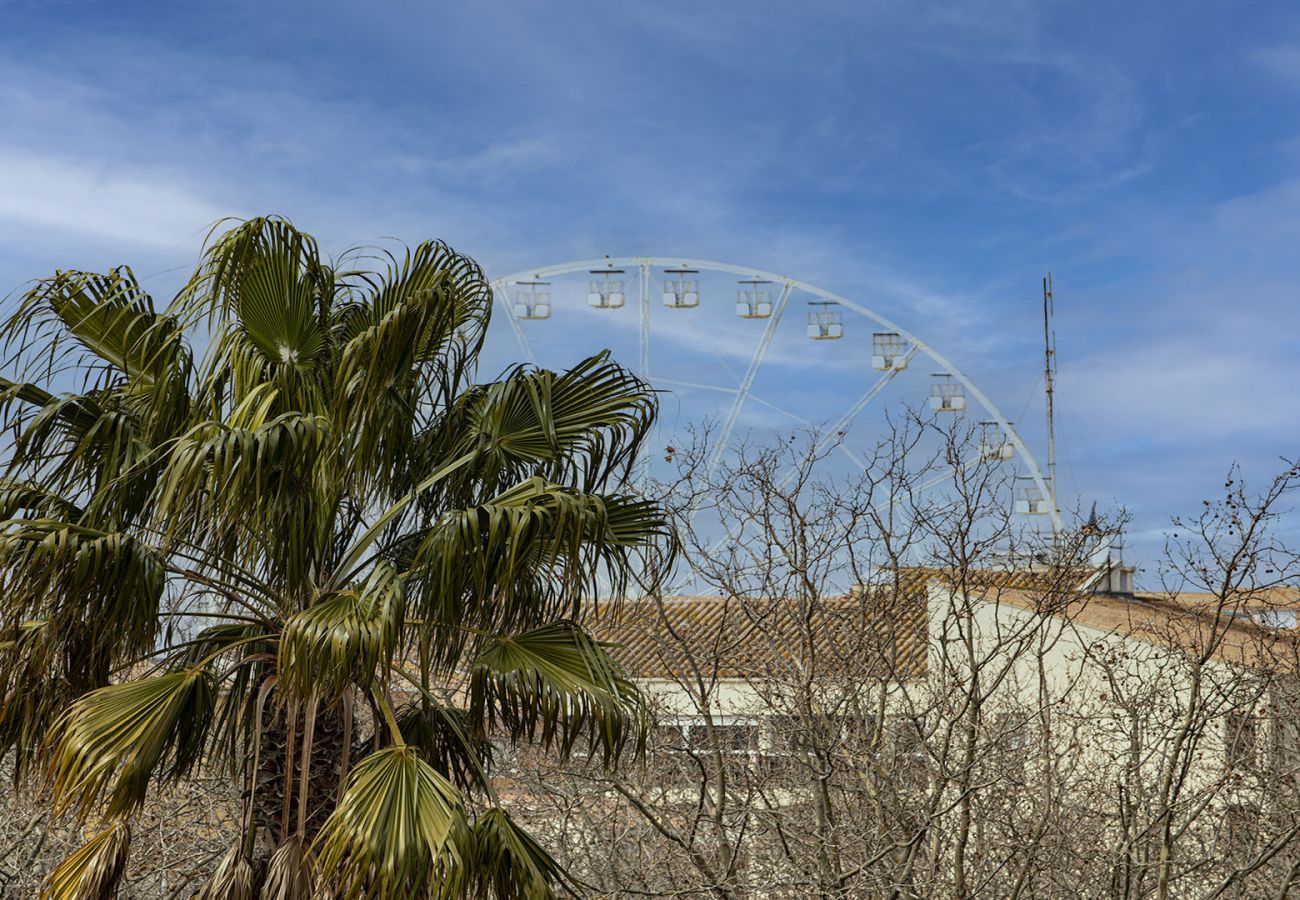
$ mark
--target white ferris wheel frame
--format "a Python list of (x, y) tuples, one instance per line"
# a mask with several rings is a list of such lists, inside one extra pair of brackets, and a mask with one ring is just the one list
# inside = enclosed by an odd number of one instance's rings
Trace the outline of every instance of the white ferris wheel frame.
[[(752, 395), (752, 385), (773, 338), (791, 295), (797, 290), (856, 312), (909, 342), (905, 360), (921, 352), (965, 388), (967, 395), (975, 399), (1011, 443), (1041, 496), (1047, 499), (1053, 533), (1062, 532), (1062, 522), (1054, 495), (1034, 457), (1018, 433), (989, 397), (948, 358), (911, 332), (867, 306), (798, 279), (753, 268), (706, 260), (675, 257), (625, 256), (571, 261), (526, 270), (490, 280), (494, 295), (505, 313), (526, 361), (536, 365), (537, 360), (510, 299), (509, 288), (516, 283), (576, 273), (622, 268), (639, 270), (639, 375), (650, 382), (650, 338), (651, 270), (658, 268), (677, 268), (727, 273), (783, 285), (738, 389), (683, 383), (661, 378), (663, 383), (735, 393), (731, 408), (708, 457), (706, 478), (711, 476), (725, 452), (742, 409)], [(891, 367), (841, 416), (817, 448), (821, 449), (834, 440), (901, 370)], [(752, 398), (802, 422), (801, 418), (758, 397)], [(841, 447), (860, 467), (866, 463), (848, 448)]]

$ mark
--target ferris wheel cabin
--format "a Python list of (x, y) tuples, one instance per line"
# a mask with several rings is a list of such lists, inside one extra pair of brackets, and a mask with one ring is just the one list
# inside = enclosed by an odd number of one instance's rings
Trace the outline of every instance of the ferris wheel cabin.
[(738, 282), (740, 286), (738, 290), (736, 312), (739, 317), (749, 319), (757, 319), (768, 318), (772, 315), (773, 309), (771, 289), (763, 286), (772, 284), (769, 280), (759, 279), (746, 279)]
[(906, 368), (908, 363), (907, 343), (898, 333), (892, 332), (873, 332), (871, 366), (878, 371), (900, 371)]
[(807, 324), (807, 336), (815, 340), (825, 340), (842, 338), (844, 334), (842, 314), (837, 304), (829, 301), (810, 301)]
[[(513, 312), (516, 318), (530, 320), (548, 319), (551, 314), (551, 294), (549, 290), (550, 282), (536, 280), (515, 283), (522, 289), (514, 291)], [(548, 288), (540, 291), (539, 288)]]
[(625, 274), (623, 269), (606, 269), (590, 270), (591, 277), (588, 283), (588, 303), (592, 308), (607, 309), (622, 308), (625, 304), (624, 280), (620, 277)]
[(981, 421), (980, 426), (980, 434), (979, 443), (981, 460), (988, 461), (1004, 461), (1014, 458), (1015, 449), (1003, 428), (996, 421)]
[(1052, 512), (1050, 499), (1041, 492), (1032, 478), (1028, 477), (1020, 477), (1015, 485), (1014, 512), (1023, 515), (1047, 515)]
[(698, 276), (698, 269), (664, 269), (665, 277), (662, 298), (665, 306), (671, 308), (691, 308), (698, 307), (700, 302), (699, 280), (688, 276)]
[(963, 386), (948, 373), (935, 373), (930, 387), (929, 408), (937, 412), (959, 412), (964, 410), (966, 406), (966, 398)]

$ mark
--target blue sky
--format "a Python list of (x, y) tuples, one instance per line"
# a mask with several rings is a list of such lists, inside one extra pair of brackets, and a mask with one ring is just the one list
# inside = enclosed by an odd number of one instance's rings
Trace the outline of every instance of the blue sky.
[[(1063, 494), (1132, 510), (1134, 552), (1149, 558), (1168, 515), (1196, 510), (1234, 460), (1261, 478), (1300, 447), (1300, 7), (1293, 3), (944, 2), (662, 3), (149, 3), (0, 0), (0, 292), (61, 267), (100, 268), (127, 261), (165, 298), (218, 217), (284, 212), (332, 246), (442, 236), (499, 275), (532, 266), (611, 253), (699, 256), (786, 273), (877, 307), (948, 354), (1040, 443), (1038, 279), (1051, 268), (1057, 287)], [(814, 394), (853, 400), (858, 388), (832, 364), (792, 366), (780, 383), (783, 404)], [(666, 330), (656, 345), (667, 365), (701, 352)], [(572, 343), (558, 332), (537, 338), (541, 355)]]

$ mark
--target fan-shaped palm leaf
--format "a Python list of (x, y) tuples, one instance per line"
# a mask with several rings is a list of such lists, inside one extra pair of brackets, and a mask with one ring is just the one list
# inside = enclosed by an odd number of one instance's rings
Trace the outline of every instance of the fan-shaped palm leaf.
[[(585, 493), (532, 477), (478, 506), (445, 514), (404, 559), (421, 608), (429, 620), (437, 623), (466, 622), (481, 630), (506, 631), (517, 629), (524, 618), (576, 616), (575, 599), (596, 586), (603, 576), (618, 592), (631, 571), (635, 552), (663, 539), (669, 529), (655, 505), (629, 497), (606, 497)], [(439, 643), (433, 648), (453, 658), (464, 633), (443, 631), (448, 643)]]
[(493, 896), (497, 900), (547, 900), (556, 896), (556, 886), (566, 886), (567, 874), (557, 861), (530, 835), (518, 826), (503, 809), (493, 808), (480, 815), (474, 824), (475, 871), (480, 884), (480, 896)]
[(488, 788), (488, 771), (492, 763), (493, 751), (491, 742), (481, 730), (475, 728), (476, 720), (469, 710), (446, 706), (426, 697), (406, 704), (398, 709), (395, 716), (403, 740), (418, 750), (422, 757), (464, 790)]
[(471, 710), (487, 719), (489, 730), (499, 721), (515, 740), (539, 736), (545, 746), (556, 744), (565, 755), (585, 733), (590, 747), (599, 746), (608, 761), (618, 755), (631, 738), (639, 750), (644, 738), (644, 710), (642, 697), (604, 648), (573, 622), (559, 622), (524, 633), (494, 638), (471, 667)]
[(398, 643), (403, 613), (403, 588), (395, 570), (388, 563), (379, 563), (360, 588), (344, 591), (288, 618), (281, 636), (278, 666), (281, 682), (291, 694), (305, 698), (314, 692), (328, 701), (336, 700), (351, 686), (370, 688), (381, 663), (388, 664)]
[(56, 520), (41, 518), (0, 522), (0, 570), (4, 575), (4, 592), (0, 596), (0, 623), (45, 618), (58, 630), (79, 631), (78, 624), (111, 622), (114, 627), (100, 631), (95, 642), (110, 659), (149, 651), (159, 628), (158, 609), (165, 583), (165, 564), (157, 551), (130, 533), (103, 531)]
[(41, 900), (110, 900), (117, 895), (117, 887), (126, 865), (130, 844), (130, 828), (124, 820), (117, 820), (93, 837), (64, 861), (50, 875), (41, 892)]
[(202, 629), (188, 645), (168, 658), (168, 663), (176, 668), (205, 664), (227, 666), (210, 731), (211, 737), (206, 760), (214, 766), (229, 761), (235, 769), (248, 742), (254, 710), (252, 698), (271, 671), (275, 658), (275, 641), (278, 636), (266, 622), (237, 620), (223, 622)]
[(18, 315), (33, 314), (45, 303), (81, 345), (143, 388), (184, 375), (188, 362), (188, 354), (177, 323), (172, 319), (155, 313), (151, 298), (139, 285), (129, 267), (120, 267), (106, 274), (78, 272), (60, 272), (53, 278), (41, 283), (27, 295)]
[(341, 900), (365, 897), (381, 900), (435, 896), (457, 896), (466, 883), (465, 851), (469, 830), (460, 791), (421, 758), (412, 746), (399, 745), (382, 749), (362, 760), (353, 771), (343, 798), (317, 838), (320, 871)]
[(496, 382), (467, 394), (445, 426), (456, 449), (447, 451), (453, 455), (473, 450), (480, 458), (476, 471), (492, 485), (504, 476), (510, 480), (522, 473), (521, 466), (548, 464), (550, 473), (556, 480), (577, 474), (588, 488), (623, 470), (634, 456), (654, 417), (654, 396), (645, 383), (601, 353), (562, 373), (518, 367)]
[(319, 896), (316, 892), (317, 873), (309, 848), (305, 845), (301, 836), (295, 835), (285, 840), (272, 856), (267, 866), (266, 876), (259, 894), (260, 900), (311, 900)]
[(286, 413), (252, 427), (232, 427), (222, 422), (207, 422), (195, 427), (175, 443), (158, 486), (156, 519), (175, 530), (194, 526), (193, 521), (172, 522), (173, 517), (187, 512), (200, 517), (214, 514), (222, 517), (245, 516), (261, 507), (275, 506), (287, 491), (307, 486), (302, 483), (310, 480), (312, 466), (329, 430), (329, 423), (323, 417)]
[(328, 421), (322, 417), (286, 413), (252, 427), (232, 427), (220, 422), (204, 422), (176, 441), (155, 490), (154, 521), (170, 542), (183, 539), (212, 547), (219, 556), (241, 547), (238, 558), (256, 558), (270, 549), (266, 562), (272, 571), (287, 577), (290, 593), (299, 593), (306, 583), (309, 568), (320, 561), (317, 496), (313, 491), (316, 465), (328, 436)]
[(198, 895), (197, 900), (254, 900), (255, 896), (254, 874), (252, 866), (244, 851), (242, 844), (237, 844), (223, 856), (221, 861)]
[(48, 732), (49, 725), (80, 692), (77, 673), (67, 671), (64, 654), (60, 653), (59, 638), (68, 639), (50, 628), (48, 620), (30, 620), (13, 626), (0, 641), (0, 756), (12, 755), (16, 775), (20, 780), (38, 759), (40, 747)]
[(17, 417), (21, 422), (14, 439), (10, 470), (28, 469), (41, 472), (42, 483), (51, 490), (68, 496), (85, 497), (83, 505), (96, 508), (106, 515), (131, 520), (137, 516), (152, 473), (146, 465), (151, 455), (144, 414), (124, 391), (105, 389), (90, 394), (54, 396), (34, 411), (24, 411)]
[[(290, 338), (296, 331), (304, 336), (316, 331), (307, 314), (320, 312), (309, 307), (313, 293), (317, 300), (326, 300), (332, 291), (327, 281), (331, 274), (321, 261), (316, 240), (281, 217), (254, 217), (226, 231), (208, 245), (198, 268), (175, 302), (176, 309), (188, 320), (200, 315), (217, 322), (242, 321), (246, 312), (269, 359), (279, 359), (276, 337)], [(277, 299), (275, 278), (279, 278), (278, 289), (288, 294)]]
[(35, 518), (55, 519), (62, 521), (75, 521), (84, 513), (81, 509), (46, 486), (31, 481), (0, 476), (0, 522), (17, 517), (21, 513), (26, 513)]
[(161, 768), (172, 778), (187, 773), (200, 757), (216, 699), (211, 676), (202, 669), (192, 668), (160, 676), (104, 687), (79, 698), (55, 724), (49, 742), (52, 755), (49, 774), (54, 786), (56, 810), (74, 807), (84, 814), (104, 793), (109, 793), (108, 814), (124, 814), (143, 802), (150, 778)]
[(321, 262), (316, 242), (282, 218), (254, 218), (222, 235), (208, 247), (201, 265), (176, 301), (178, 315), (191, 320), (203, 317), (217, 324), (217, 337), (205, 359), (202, 394), (209, 407), (238, 404), (247, 394), (269, 381), (282, 389), (282, 404), (275, 412), (316, 412), (325, 409), (328, 372), (320, 363), (331, 355), (328, 328), (334, 285), (330, 270)]

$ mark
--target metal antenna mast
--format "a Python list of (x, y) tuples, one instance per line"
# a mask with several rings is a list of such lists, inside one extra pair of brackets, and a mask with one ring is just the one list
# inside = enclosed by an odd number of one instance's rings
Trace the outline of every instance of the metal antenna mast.
[(1047, 435), (1047, 483), (1049, 490), (1049, 500), (1053, 513), (1059, 514), (1057, 503), (1056, 457), (1054, 426), (1054, 381), (1056, 370), (1056, 343), (1052, 320), (1054, 312), (1052, 277), (1049, 271), (1043, 280), (1043, 314), (1045, 349), (1045, 380)]

